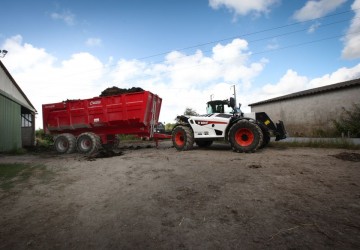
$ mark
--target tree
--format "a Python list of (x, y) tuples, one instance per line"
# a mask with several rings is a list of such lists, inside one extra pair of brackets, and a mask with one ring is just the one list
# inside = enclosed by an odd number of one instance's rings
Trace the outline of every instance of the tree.
[(187, 107), (184, 112), (184, 115), (192, 116), (196, 116), (199, 115), (196, 111), (191, 108)]
[(360, 138), (360, 104), (353, 104), (353, 108), (350, 110), (343, 109), (343, 114), (341, 115), (339, 120), (334, 120), (334, 124), (337, 131), (341, 134), (343, 133), (346, 134), (350, 133), (352, 137)]

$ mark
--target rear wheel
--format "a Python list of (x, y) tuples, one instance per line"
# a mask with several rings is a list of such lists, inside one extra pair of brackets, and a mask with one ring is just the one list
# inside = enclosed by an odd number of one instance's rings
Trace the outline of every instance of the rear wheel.
[(194, 140), (193, 132), (192, 131), (190, 127), (180, 125), (180, 126), (175, 127), (172, 133), (172, 140), (174, 147), (178, 150), (189, 150), (193, 148)]
[(79, 135), (77, 139), (77, 148), (80, 153), (88, 154), (92, 154), (97, 152), (101, 147), (100, 137), (93, 133), (87, 132)]
[(231, 127), (229, 133), (229, 139), (232, 149), (237, 152), (254, 152), (262, 145), (263, 141), (263, 133), (258, 125), (247, 120), (240, 120)]
[(195, 144), (196, 143), (198, 147), (208, 147), (212, 145), (213, 141), (207, 141), (199, 140), (195, 140)]
[(76, 149), (76, 140), (75, 136), (69, 133), (65, 133), (57, 136), (54, 142), (54, 145), (57, 152), (62, 154), (67, 153), (69, 154), (74, 152)]

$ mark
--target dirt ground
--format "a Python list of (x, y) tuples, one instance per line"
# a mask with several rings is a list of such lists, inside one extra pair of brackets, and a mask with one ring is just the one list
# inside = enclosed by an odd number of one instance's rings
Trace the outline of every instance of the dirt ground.
[(27, 182), (21, 182), (9, 190), (0, 190), (0, 249), (6, 249), (360, 249), (360, 162), (346, 155), (358, 156), (360, 151), (330, 149), (268, 147), (253, 154), (233, 153), (227, 145), (217, 144), (208, 149), (195, 148), (191, 151), (179, 152), (172, 148), (170, 142), (162, 142), (158, 149), (144, 145), (121, 149), (122, 155), (109, 158), (89, 159), (79, 154), (59, 155), (52, 152), (16, 156), (0, 155), (0, 163), (24, 163), (45, 165), (49, 173), (46, 178), (34, 174)]

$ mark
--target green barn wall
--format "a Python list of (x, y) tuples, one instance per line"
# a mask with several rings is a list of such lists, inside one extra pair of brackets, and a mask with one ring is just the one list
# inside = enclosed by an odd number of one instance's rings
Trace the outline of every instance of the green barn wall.
[(21, 132), (21, 107), (20, 105), (1, 95), (0, 96), (0, 152), (4, 152), (18, 149), (22, 147)]

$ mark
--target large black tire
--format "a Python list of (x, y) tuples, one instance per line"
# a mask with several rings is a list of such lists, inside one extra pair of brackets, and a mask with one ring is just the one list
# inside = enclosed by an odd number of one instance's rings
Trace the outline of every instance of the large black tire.
[(260, 147), (260, 148), (264, 148), (265, 147), (269, 144), (270, 140), (270, 135), (269, 131), (266, 131), (262, 130), (263, 134), (263, 142), (261, 146)]
[(57, 152), (61, 154), (67, 153), (68, 154), (73, 153), (76, 149), (76, 140), (75, 136), (69, 133), (66, 133), (58, 135), (55, 139), (54, 144), (54, 145)]
[(187, 150), (191, 150), (193, 147), (194, 141), (194, 137), (192, 129), (186, 126), (184, 126), (180, 125), (180, 126), (175, 127), (172, 132), (172, 140), (174, 147), (178, 150), (184, 151)]
[(260, 123), (261, 124), (258, 124), (262, 131), (263, 135), (263, 140), (262, 145), (260, 145), (259, 149), (261, 149), (265, 147), (269, 144), (271, 138), (270, 135), (269, 129), (264, 125)]
[(246, 152), (244, 153), (255, 152), (263, 143), (263, 134), (261, 128), (256, 124), (247, 120), (240, 120), (232, 126), (229, 131), (229, 141), (233, 150), (237, 152)]
[(89, 132), (85, 132), (85, 133), (80, 134), (77, 139), (77, 148), (80, 153), (87, 154), (89, 155), (95, 153), (101, 148), (101, 144), (100, 137), (93, 133)]
[(199, 140), (195, 140), (195, 142), (198, 147), (202, 147), (202, 148), (211, 146), (213, 142), (214, 141), (207, 141)]

